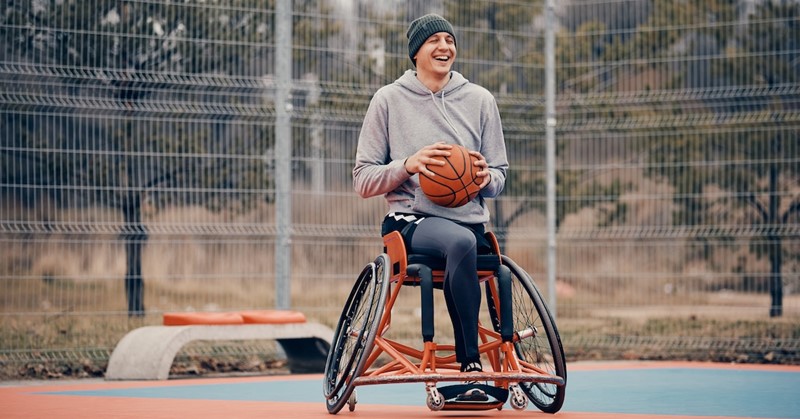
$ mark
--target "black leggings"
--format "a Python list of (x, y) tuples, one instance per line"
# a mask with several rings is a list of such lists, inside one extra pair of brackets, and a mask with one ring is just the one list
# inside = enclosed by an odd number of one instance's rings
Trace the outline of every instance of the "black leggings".
[(446, 265), (443, 290), (446, 303), (454, 331), (456, 359), (462, 364), (479, 360), (478, 341), (478, 320), (481, 303), (481, 293), (477, 270), (477, 241), (473, 230), (447, 219), (435, 217), (427, 217), (418, 224), (411, 238), (410, 249), (411, 253), (424, 254), (446, 259)]

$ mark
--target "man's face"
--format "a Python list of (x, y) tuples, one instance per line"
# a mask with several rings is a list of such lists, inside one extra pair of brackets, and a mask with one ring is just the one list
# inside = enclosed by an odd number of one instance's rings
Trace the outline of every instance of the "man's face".
[(449, 73), (456, 56), (456, 49), (455, 40), (453, 36), (446, 32), (438, 32), (429, 37), (422, 45), (415, 56), (417, 70), (418, 72), (435, 74), (441, 76), (445, 76)]

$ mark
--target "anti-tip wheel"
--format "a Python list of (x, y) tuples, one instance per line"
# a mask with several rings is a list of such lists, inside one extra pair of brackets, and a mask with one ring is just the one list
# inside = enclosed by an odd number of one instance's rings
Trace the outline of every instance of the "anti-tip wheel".
[(426, 400), (426, 404), (428, 408), (432, 411), (439, 411), (443, 409), (445, 404), (444, 398), (439, 391), (435, 388), (428, 390), (428, 394)]
[(357, 401), (357, 393), (355, 389), (354, 389), (350, 396), (349, 396), (347, 404), (348, 404), (348, 408), (350, 412), (353, 412), (355, 409)]
[(510, 395), (509, 403), (511, 404), (512, 408), (518, 411), (522, 411), (526, 409), (528, 405), (528, 398), (520, 388), (519, 386), (515, 385), (509, 388), (511, 394)]

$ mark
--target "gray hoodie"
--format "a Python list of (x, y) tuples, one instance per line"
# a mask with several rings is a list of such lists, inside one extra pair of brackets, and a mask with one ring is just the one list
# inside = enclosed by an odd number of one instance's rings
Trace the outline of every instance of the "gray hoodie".
[[(389, 207), (387, 211), (439, 216), (470, 225), (489, 222), (489, 212), (484, 199), (496, 197), (503, 190), (508, 164), (500, 116), (494, 97), (485, 88), (471, 83), (458, 72), (452, 71), (450, 80), (443, 89), (434, 94), (417, 78), (414, 70), (408, 70), (396, 81), (379, 89), (372, 98), (361, 129), (353, 174), (354, 189), (364, 198), (384, 194)], [(408, 175), (403, 161), (421, 148), (439, 141), (459, 144), (471, 150), (477, 150), (486, 158), (491, 174), (491, 181), (472, 201), (458, 208), (446, 208), (433, 203), (424, 195), (419, 185), (419, 174)]]

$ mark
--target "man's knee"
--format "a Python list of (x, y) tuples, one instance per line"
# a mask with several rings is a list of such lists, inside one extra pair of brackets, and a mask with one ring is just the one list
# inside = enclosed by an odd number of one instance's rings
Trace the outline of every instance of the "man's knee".
[(477, 252), (477, 242), (473, 233), (465, 228), (453, 233), (448, 245), (448, 254), (457, 255), (462, 255)]

